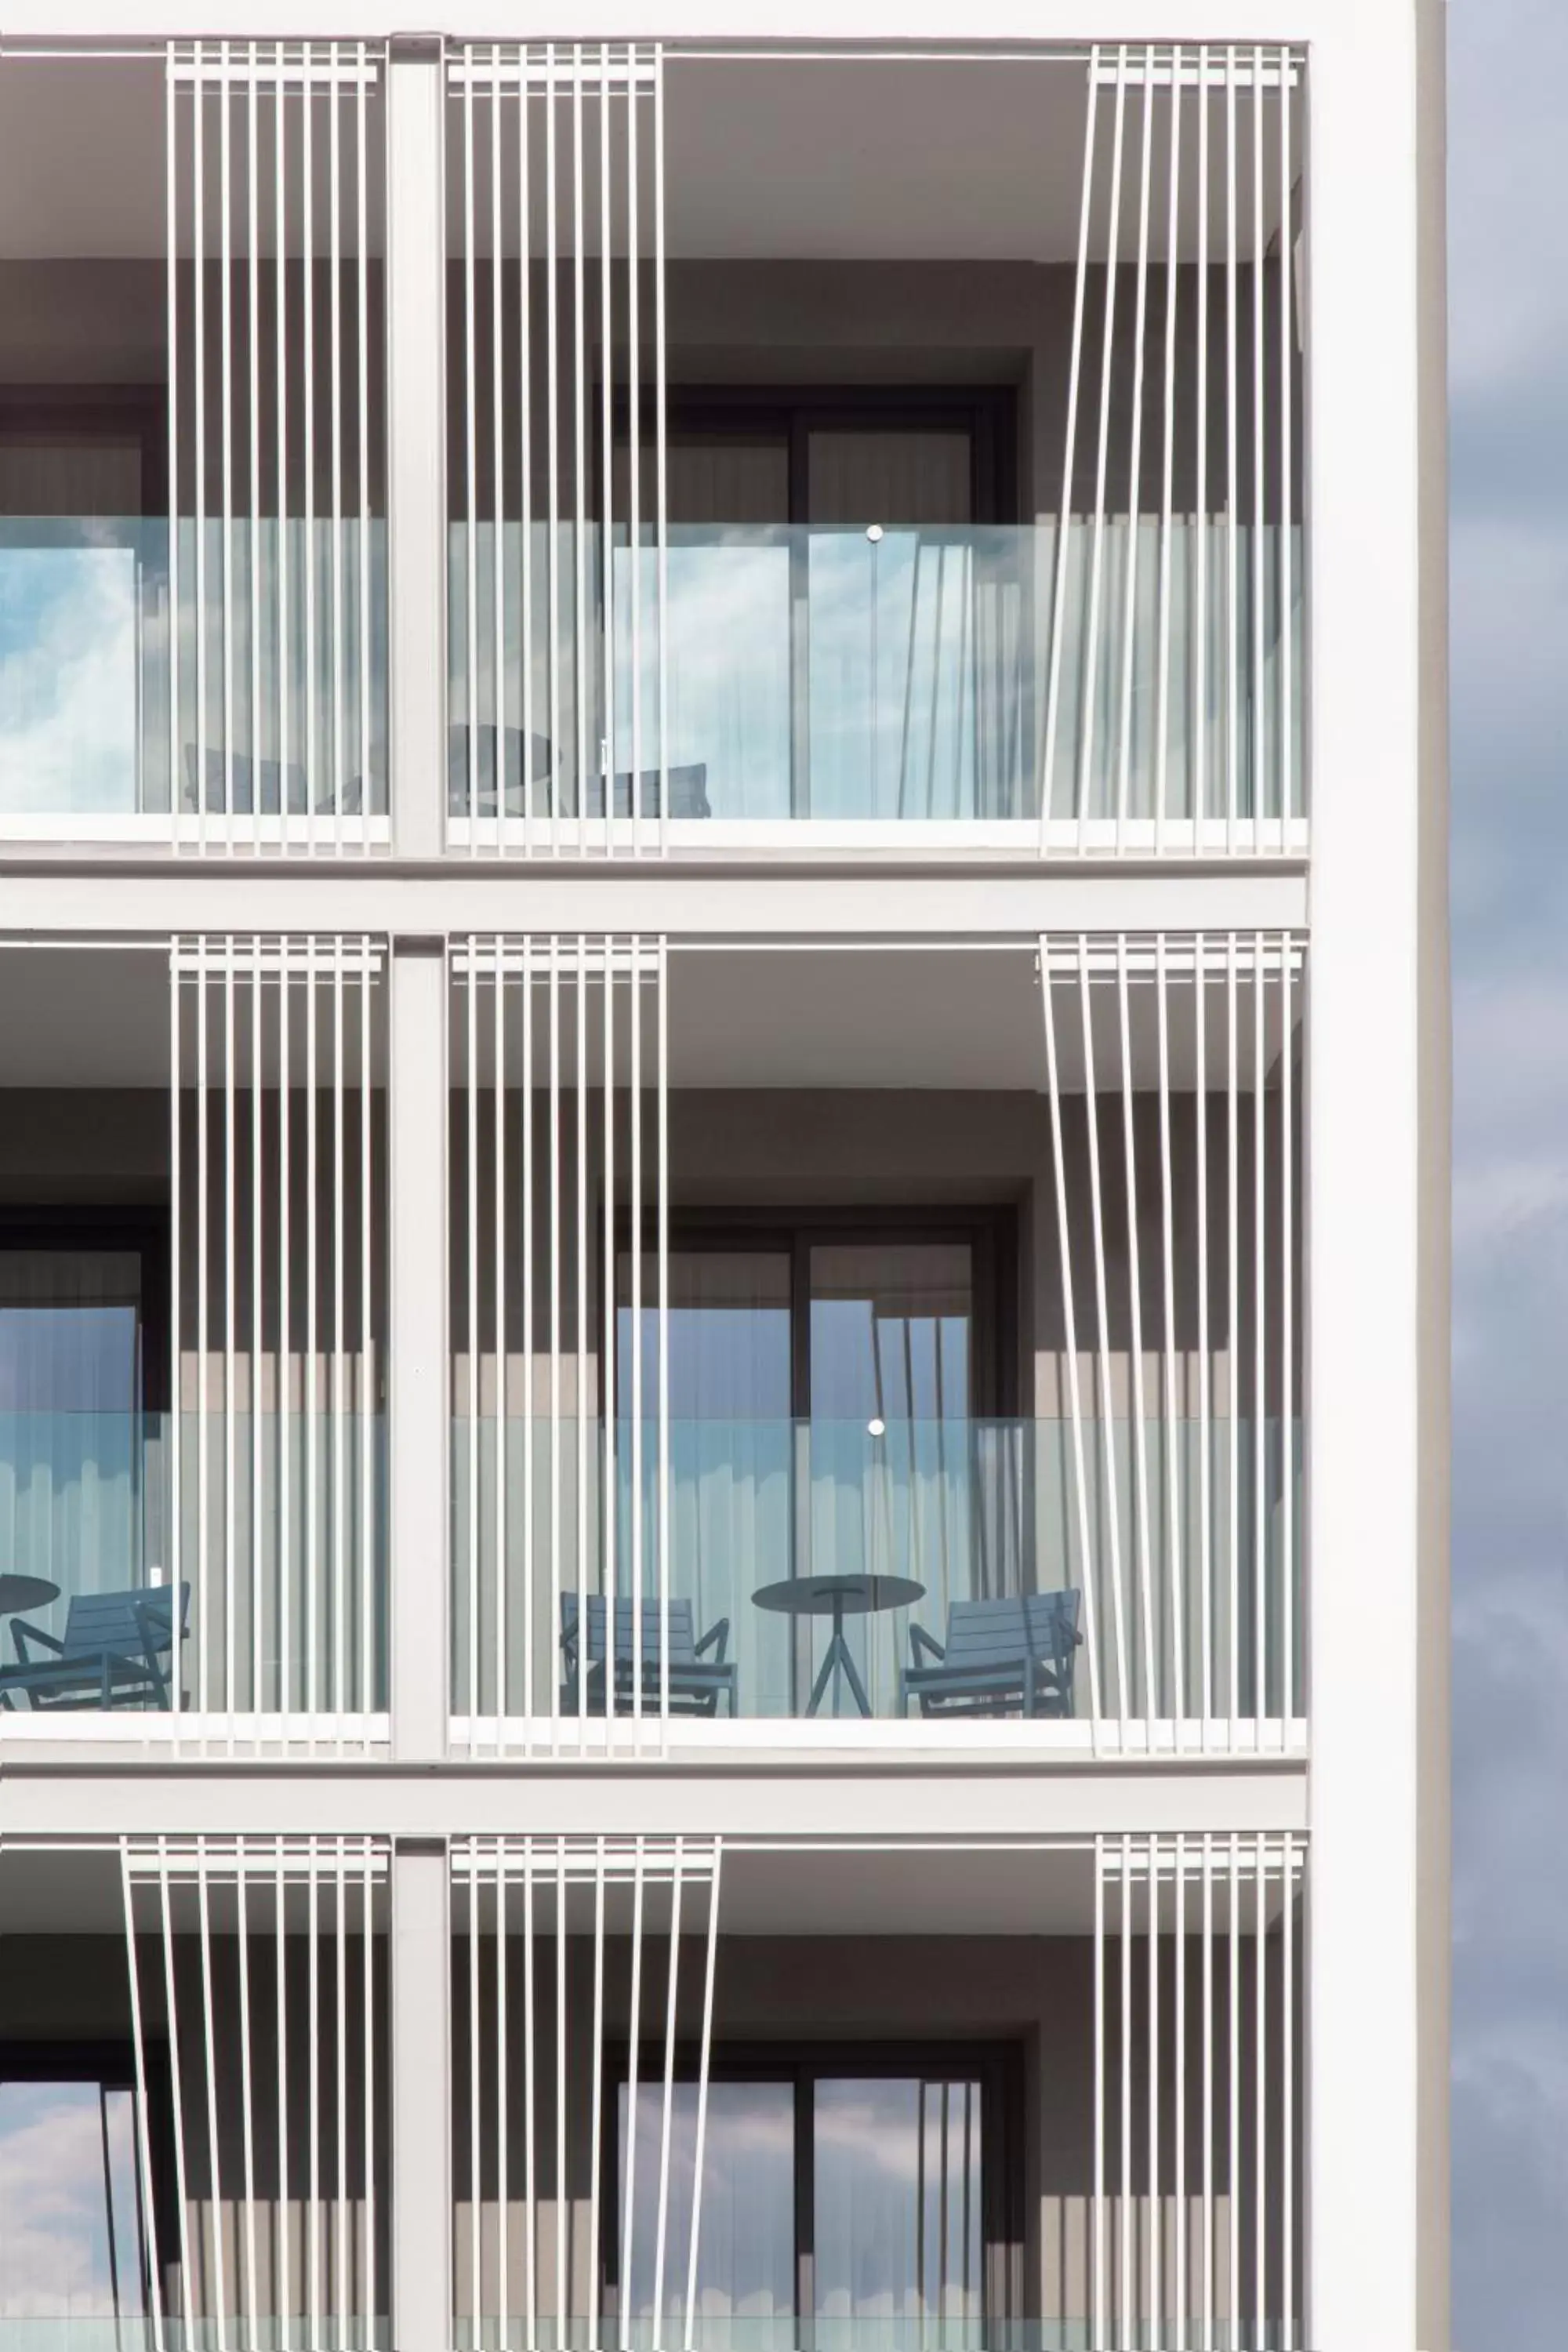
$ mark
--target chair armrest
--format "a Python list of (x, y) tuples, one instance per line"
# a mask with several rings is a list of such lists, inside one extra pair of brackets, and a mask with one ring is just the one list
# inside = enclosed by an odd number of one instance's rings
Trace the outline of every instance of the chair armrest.
[(727, 1645), (731, 1627), (728, 1616), (717, 1621), (694, 1645), (694, 1654), (700, 1657), (710, 1648), (715, 1649), (715, 1663), (721, 1664), (726, 1661)]
[(38, 1662), (24, 1644), (29, 1640), (40, 1645), (40, 1649), (62, 1658), (66, 1655), (63, 1643), (44, 1630), (21, 1620), (13, 1622), (13, 1635), (18, 1659), (23, 1665), (31, 1665)]
[(937, 1663), (945, 1660), (945, 1646), (917, 1622), (911, 1622), (909, 1628), (912, 1665), (921, 1666), (922, 1653)]

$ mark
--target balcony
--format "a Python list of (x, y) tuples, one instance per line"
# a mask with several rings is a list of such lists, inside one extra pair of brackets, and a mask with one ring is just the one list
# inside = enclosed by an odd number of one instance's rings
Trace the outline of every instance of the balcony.
[[(659, 1423), (577, 1423), (512, 1415), (505, 1423), (505, 1481), (498, 1477), (496, 1420), (454, 1423), (454, 1704), (478, 1742), (511, 1718), (634, 1727), (643, 1716), (700, 1723), (803, 1721), (855, 1739), (881, 1721), (950, 1726), (959, 1738), (1006, 1723), (1050, 1727), (1045, 1737), (1097, 1743), (1103, 1731), (1196, 1749), (1245, 1738), (1281, 1748), (1296, 1738), (1304, 1686), (1300, 1555), (1288, 1532), (1300, 1519), (1300, 1423), (1291, 1423), (1287, 1465), (1279, 1420), (1089, 1424), (1086, 1516), (1077, 1507), (1073, 1426), (1066, 1420), (672, 1420), (668, 1432), (668, 1592), (661, 1588)], [(500, 1487), (510, 1499), (505, 1527), (469, 1503)]]

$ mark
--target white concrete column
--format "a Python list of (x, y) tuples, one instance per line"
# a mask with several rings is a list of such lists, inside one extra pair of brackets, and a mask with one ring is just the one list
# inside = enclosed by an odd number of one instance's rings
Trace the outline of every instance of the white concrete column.
[(445, 201), (443, 54), (438, 37), (394, 37), (387, 72), (386, 317), (391, 816), (394, 848), (402, 856), (438, 856), (444, 840), (447, 786), (446, 722)]
[(1446, 957), (1442, 835), (1446, 819), (1440, 632), (1442, 420), (1441, 285), (1426, 260), (1434, 230), (1428, 163), (1443, 132), (1417, 72), (1427, 0), (1354, 10), (1311, 50), (1309, 326), (1313, 868), (1308, 1071), (1310, 1790), (1308, 2343), (1336, 2352), (1444, 2352), (1447, 2345), (1447, 1778), (1439, 1733), (1447, 1707)]
[(452, 2341), (450, 2050), (451, 2000), (447, 1852), (444, 1842), (398, 1841), (392, 1861), (391, 2083), (392, 2116), (392, 2342), (395, 2352), (437, 2352)]

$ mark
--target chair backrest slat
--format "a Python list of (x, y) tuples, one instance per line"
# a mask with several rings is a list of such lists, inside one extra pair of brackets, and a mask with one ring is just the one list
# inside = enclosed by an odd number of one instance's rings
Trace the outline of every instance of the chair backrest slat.
[[(668, 1603), (668, 1654), (671, 1664), (696, 1660), (691, 1601), (672, 1597)], [(628, 1598), (615, 1601), (615, 1647), (617, 1665), (633, 1666), (637, 1641), (633, 1601)], [(607, 1649), (608, 1612), (606, 1596), (589, 1594), (587, 1599), (587, 1650), (590, 1663), (604, 1662)], [(654, 1601), (641, 1603), (641, 1649), (645, 1667), (659, 1664), (663, 1604)], [(563, 1634), (567, 1643), (575, 1641), (578, 1623), (578, 1595), (568, 1593), (562, 1596)]]
[[(107, 1650), (141, 1655), (144, 1645), (143, 1626), (155, 1649), (166, 1649), (172, 1644), (174, 1595), (171, 1587), (152, 1587), (109, 1592), (74, 1594), (69, 1601), (62, 1641), (67, 1659), (99, 1655)], [(182, 1584), (180, 1615), (183, 1627), (188, 1601), (189, 1586)]]

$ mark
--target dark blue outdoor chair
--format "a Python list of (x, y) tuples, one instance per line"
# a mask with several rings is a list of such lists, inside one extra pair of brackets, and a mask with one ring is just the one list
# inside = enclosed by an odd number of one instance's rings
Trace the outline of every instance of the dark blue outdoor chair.
[[(723, 1698), (732, 1717), (736, 1711), (736, 1665), (726, 1658), (730, 1620), (721, 1617), (697, 1641), (690, 1601), (671, 1598), (668, 1603), (668, 1691), (670, 1715), (715, 1718)], [(562, 1596), (563, 1707), (567, 1712), (605, 1713), (608, 1612), (605, 1595), (587, 1595), (587, 1667), (584, 1688), (580, 1658), (578, 1595), (570, 1592)], [(623, 1716), (635, 1712), (637, 1684), (633, 1604), (629, 1598), (616, 1600), (614, 1625), (614, 1712)], [(666, 1680), (661, 1673), (661, 1603), (645, 1601), (641, 1612), (641, 1692), (644, 1710), (658, 1709)]]
[(924, 1717), (1022, 1716), (1031, 1717), (1069, 1717), (1073, 1711), (1074, 1654), (1082, 1638), (1078, 1629), (1080, 1595), (1075, 1589), (952, 1603), (949, 1607), (945, 1641), (941, 1643), (917, 1623), (910, 1627), (911, 1661), (900, 1675), (900, 1714), (915, 1699)]
[[(171, 1708), (174, 1668), (174, 1587), (146, 1587), (120, 1591), (74, 1594), (69, 1601), (64, 1633), (59, 1638), (24, 1620), (13, 1621), (12, 1630), (18, 1664), (0, 1668), (0, 1706), (12, 1706), (14, 1693), (25, 1694), (33, 1711)], [(179, 1639), (186, 1640), (190, 1585), (179, 1585)]]

